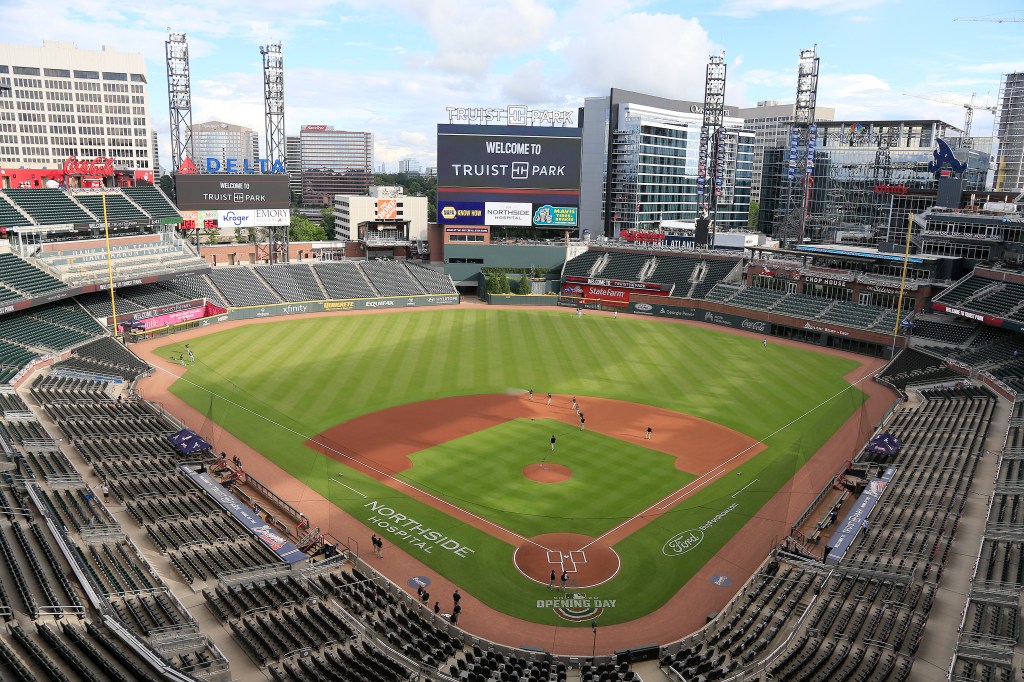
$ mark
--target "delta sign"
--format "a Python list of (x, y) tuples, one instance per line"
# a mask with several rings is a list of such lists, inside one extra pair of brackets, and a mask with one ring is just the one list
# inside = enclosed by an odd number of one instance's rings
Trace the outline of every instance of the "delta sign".
[(257, 165), (253, 165), (250, 159), (244, 159), (228, 158), (222, 163), (221, 159), (212, 157), (206, 157), (206, 173), (218, 173), (222, 172), (229, 173), (279, 173), (283, 174), (287, 172), (283, 162), (279, 160), (257, 159)]

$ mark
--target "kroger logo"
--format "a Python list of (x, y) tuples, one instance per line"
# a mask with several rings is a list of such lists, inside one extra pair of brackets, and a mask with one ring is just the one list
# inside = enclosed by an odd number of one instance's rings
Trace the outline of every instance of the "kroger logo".
[(653, 309), (652, 305), (645, 303), (638, 303), (634, 305), (635, 310), (644, 311), (649, 311)]
[(698, 529), (690, 529), (677, 534), (668, 540), (664, 545), (662, 549), (662, 553), (667, 556), (680, 556), (690, 551), (698, 546), (703, 539), (704, 535), (702, 531)]
[(240, 227), (249, 220), (249, 215), (239, 214), (233, 211), (227, 211), (222, 214), (220, 219), (224, 221), (232, 224), (236, 227)]
[(762, 321), (757, 321), (746, 319), (744, 319), (742, 323), (742, 328), (752, 330), (758, 332), (765, 332), (767, 329), (766, 323)]

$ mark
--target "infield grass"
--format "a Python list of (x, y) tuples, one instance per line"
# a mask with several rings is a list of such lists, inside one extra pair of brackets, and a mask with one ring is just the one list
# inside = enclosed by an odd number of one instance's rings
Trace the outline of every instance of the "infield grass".
[[(398, 477), (527, 538), (555, 531), (577, 533), (595, 537), (675, 491), (696, 477), (675, 468), (675, 457), (557, 421), (545, 419), (516, 419), (420, 452), (412, 456), (413, 466)], [(556, 483), (543, 483), (527, 479), (521, 472), (527, 465), (545, 462), (564, 465), (572, 471), (570, 479)], [(558, 444), (554, 453), (549, 449), (550, 434), (557, 434)]]
[[(603, 625), (626, 621), (656, 609), (698, 571), (764, 504), (862, 403), (865, 396), (841, 378), (859, 364), (850, 359), (771, 342), (763, 349), (760, 337), (723, 333), (711, 328), (630, 317), (575, 316), (572, 312), (466, 308), (370, 315), (328, 316), (243, 326), (190, 340), (198, 361), (171, 389), (196, 409), (366, 524), (375, 516), (374, 505), (386, 504), (422, 524), (439, 529), (472, 550), (466, 555), (408, 547), (410, 554), (495, 608), (523, 619), (564, 625), (550, 610), (535, 606), (547, 589), (523, 578), (512, 565), (513, 547), (304, 446), (305, 440), (351, 418), (397, 405), (449, 396), (499, 393), (534, 388), (539, 394), (590, 395), (658, 406), (712, 421), (765, 442), (767, 448), (743, 466), (742, 476), (722, 476), (615, 546), (623, 562), (617, 577), (589, 594), (619, 602), (601, 617)], [(522, 477), (510, 463), (501, 481), (485, 476), (458, 482), (426, 467), (405, 472), (469, 504), (509, 510), (524, 496), (505, 488)], [(603, 485), (591, 494), (594, 507), (628, 481), (638, 460), (629, 457), (604, 471), (589, 471), (602, 462), (586, 458), (573, 468)], [(678, 532), (706, 525), (724, 511), (695, 550), (676, 557), (664, 554), (664, 543)], [(546, 512), (527, 507), (538, 532), (581, 531), (564, 526), (572, 511), (565, 505), (544, 524)], [(183, 341), (157, 350), (165, 357), (183, 352)], [(580, 514), (580, 526), (601, 515), (589, 507)], [(369, 530), (352, 528), (357, 540), (368, 547)], [(763, 557), (773, 538), (750, 550)], [(347, 488), (330, 481), (343, 469)], [(474, 449), (491, 437), (486, 432), (473, 438)], [(849, 457), (855, 455), (861, 443), (849, 443)], [(608, 438), (613, 449), (628, 446)], [(495, 442), (504, 451), (508, 437)], [(522, 512), (514, 523), (527, 523)]]

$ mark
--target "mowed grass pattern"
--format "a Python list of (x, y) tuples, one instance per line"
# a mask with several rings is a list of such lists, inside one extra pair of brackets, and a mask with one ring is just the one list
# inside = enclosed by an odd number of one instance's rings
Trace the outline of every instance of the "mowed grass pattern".
[[(586, 315), (580, 320), (570, 312), (465, 308), (368, 315), (330, 316), (247, 325), (190, 340), (198, 361), (171, 390), (194, 407), (365, 524), (373, 517), (372, 504), (382, 501), (425, 526), (441, 529), (474, 550), (470, 557), (408, 548), (408, 552), (496, 609), (536, 622), (563, 623), (550, 611), (536, 608), (537, 586), (519, 575), (511, 563), (514, 547), (459, 522), (413, 496), (405, 496), (354, 469), (346, 469), (345, 483), (358, 494), (329, 481), (344, 466), (305, 447), (306, 439), (350, 418), (401, 404), (449, 396), (524, 391), (531, 387), (539, 394), (590, 395), (654, 405), (716, 422), (766, 443), (766, 449), (744, 467), (744, 477), (721, 477), (616, 546), (624, 564), (617, 577), (594, 592), (594, 596), (620, 599), (619, 606), (601, 617), (608, 624), (630, 620), (658, 607), (681, 586), (758, 510), (862, 403), (864, 395), (841, 378), (858, 365), (850, 359), (816, 353), (810, 348), (761, 343), (761, 337), (723, 333), (712, 328), (639, 318)], [(697, 550), (671, 559), (661, 553), (665, 540), (680, 531), (699, 526), (735, 502), (738, 506), (709, 532)], [(503, 481), (476, 481), (464, 476), (464, 488), (480, 484), (500, 493)], [(631, 472), (630, 465), (617, 469), (606, 484), (611, 489)], [(183, 341), (159, 349), (165, 357), (183, 352)], [(850, 443), (850, 457), (861, 445)], [(605, 488), (593, 493), (599, 501)], [(758, 482), (737, 492), (756, 477)], [(402, 541), (384, 533), (385, 540)]]
[[(693, 480), (694, 476), (675, 469), (675, 457), (589, 431), (584, 431), (551, 419), (517, 419), (412, 455), (413, 467), (398, 477), (527, 538), (549, 532), (572, 532), (596, 537)], [(573, 476), (559, 483), (542, 483), (527, 479), (521, 472), (528, 465), (544, 461), (569, 467)], [(554, 452), (550, 451), (550, 435), (555, 433), (559, 441)]]

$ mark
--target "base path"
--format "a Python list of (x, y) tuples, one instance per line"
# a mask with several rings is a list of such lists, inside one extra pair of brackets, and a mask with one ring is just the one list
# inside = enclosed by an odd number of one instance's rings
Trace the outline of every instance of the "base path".
[[(631, 622), (602, 627), (595, 639), (588, 624), (556, 627), (524, 621), (494, 610), (463, 590), (459, 626), (476, 636), (511, 646), (536, 646), (555, 653), (573, 655), (608, 654), (627, 648), (674, 641), (703, 627), (708, 613), (721, 610), (759, 566), (777, 539), (785, 536), (796, 519), (830, 480), (858, 451), (896, 399), (894, 392), (867, 378), (875, 374), (885, 361), (772, 337), (769, 347), (782, 345), (845, 357), (861, 364), (845, 378), (868, 394), (868, 400), (763, 508), (700, 571), (661, 608)], [(170, 392), (168, 387), (186, 370), (151, 351), (168, 343), (182, 346), (191, 339), (238, 326), (282, 322), (279, 317), (223, 323), (134, 344), (131, 348), (158, 370), (140, 382), (139, 391), (146, 398), (155, 401), (215, 445), (215, 449), (243, 458), (246, 470), (262, 481), (272, 481), (275, 493), (307, 514), (311, 521), (334, 536), (350, 543), (355, 550), (369, 545), (370, 529), (285, 471)], [(431, 592), (450, 594), (457, 586), (397, 547), (389, 547), (381, 560), (363, 552), (371, 565), (398, 585), (405, 586), (410, 576), (425, 575), (432, 577)], [(694, 325), (760, 340), (763, 336), (693, 321), (652, 318), (649, 323)], [(417, 314), (431, 312), (431, 308), (404, 311), (372, 311), (336, 314)], [(724, 589), (711, 581), (716, 574), (730, 577), (732, 586)], [(486, 306), (471, 304), (456, 308), (465, 315)], [(534, 308), (550, 312), (575, 315), (572, 309)], [(607, 316), (612, 325), (612, 315), (587, 311), (588, 316)], [(584, 402), (588, 429), (593, 418)], [(654, 446), (659, 444), (660, 434), (656, 429)], [(544, 400), (535, 394), (535, 401), (542, 407)]]

